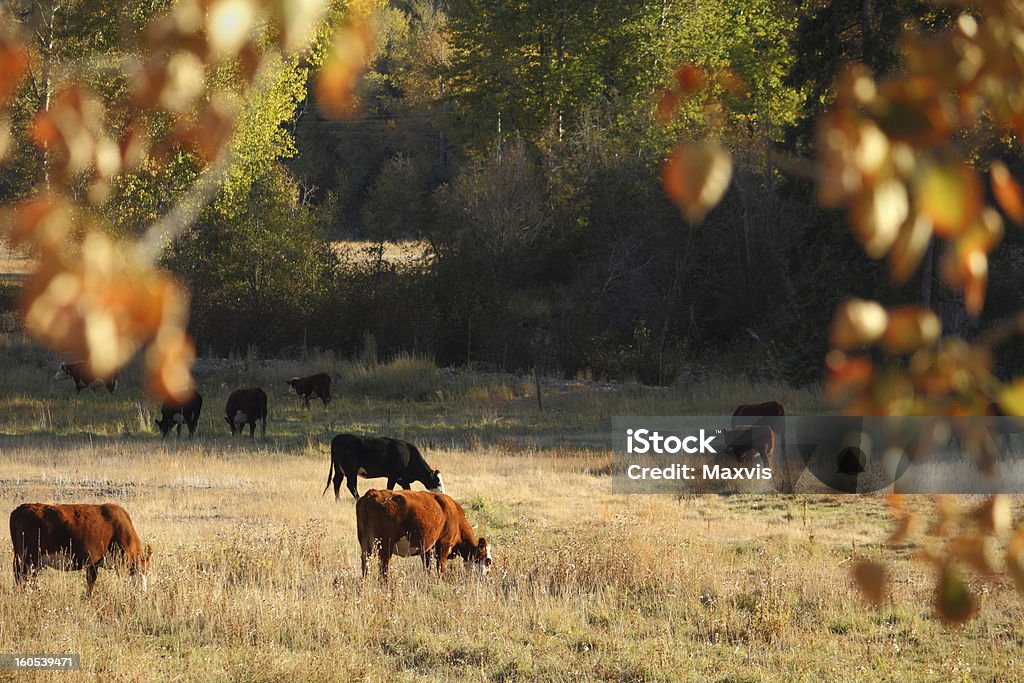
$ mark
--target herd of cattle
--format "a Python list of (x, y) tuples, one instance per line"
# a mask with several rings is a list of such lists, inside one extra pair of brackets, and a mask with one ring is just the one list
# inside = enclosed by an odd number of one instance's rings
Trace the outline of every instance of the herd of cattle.
[[(445, 493), (440, 471), (431, 467), (414, 444), (394, 438), (339, 434), (331, 441), (331, 460), (324, 495), (333, 483), (336, 501), (344, 483), (354, 499), (362, 575), (366, 577), (369, 558), (376, 552), (379, 558), (381, 579), (387, 581), (391, 558), (419, 555), (428, 573), (432, 562), (441, 576), (448, 560), (459, 556), (481, 576), (488, 574), (493, 562), (490, 544), (484, 537), (477, 538), (460, 504)], [(142, 543), (126, 510), (114, 503), (56, 505), (28, 503), (15, 508), (10, 517), (15, 585), (28, 584), (42, 567), (53, 567), (65, 570), (86, 570), (86, 596), (91, 595), (100, 566), (125, 567), (145, 590), (152, 548)], [(785, 409), (779, 402), (738, 406), (734, 414), (730, 449), (738, 459), (755, 450), (769, 463)], [(235, 436), (248, 423), (252, 437), (258, 420), (266, 428), (267, 398), (262, 388), (238, 389), (228, 397), (225, 418)], [(164, 403), (157, 423), (164, 437), (176, 426), (179, 436), (183, 423), (193, 436), (202, 406), (202, 396), (197, 392), (183, 404)], [(325, 405), (330, 401), (330, 377), (322, 373), (304, 378), (294, 378), (288, 381), (307, 407), (311, 396), (319, 397)], [(60, 374), (75, 379), (78, 390), (95, 382), (73, 364), (62, 364)], [(387, 490), (369, 490), (360, 498), (357, 488), (358, 478), (387, 478)], [(411, 491), (412, 482), (420, 482), (427, 491)], [(106, 387), (117, 386), (115, 377)], [(405, 490), (394, 491), (396, 484)]]
[[(366, 577), (368, 560), (375, 551), (379, 556), (381, 580), (387, 580), (391, 557), (419, 555), (428, 573), (432, 562), (441, 576), (448, 560), (459, 556), (481, 576), (488, 574), (493, 562), (490, 545), (484, 537), (477, 538), (460, 504), (445, 493), (440, 471), (430, 467), (416, 446), (400, 439), (339, 434), (333, 438), (326, 493), (333, 479), (336, 500), (340, 500), (341, 484), (347, 480), (347, 488), (356, 500), (357, 535), (361, 553), (361, 573)], [(114, 503), (57, 505), (30, 503), (19, 505), (9, 516), (14, 557), (13, 566), (15, 585), (28, 585), (41, 568), (51, 567), (69, 571), (86, 570), (87, 596), (91, 595), (100, 567), (124, 567), (145, 591), (152, 552), (151, 545), (143, 545), (126, 510)], [(225, 418), (235, 436), (248, 423), (252, 437), (258, 420), (266, 434), (267, 394), (259, 387), (234, 391), (227, 400)], [(182, 404), (164, 403), (157, 423), (164, 438), (175, 427), (180, 436), (182, 424), (188, 427), (190, 437), (196, 432), (203, 399), (198, 392)], [(330, 376), (323, 373), (287, 381), (307, 406), (314, 395), (326, 405), (330, 400)], [(117, 378), (98, 380), (89, 376), (82, 364), (62, 364), (58, 376), (74, 378), (77, 391), (99, 382), (113, 392)], [(359, 477), (387, 479), (387, 490), (369, 490), (360, 499), (356, 484)], [(412, 482), (421, 482), (428, 491), (411, 491)], [(403, 490), (393, 491), (397, 483)]]

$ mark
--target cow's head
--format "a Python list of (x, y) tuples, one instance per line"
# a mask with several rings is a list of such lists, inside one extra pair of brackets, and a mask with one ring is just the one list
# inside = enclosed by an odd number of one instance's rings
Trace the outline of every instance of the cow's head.
[(286, 379), (286, 384), (290, 387), (294, 388), (294, 384), (300, 379), (298, 377), (294, 377), (287, 380)]
[(68, 369), (67, 363), (63, 362), (62, 361), (57, 372), (53, 377), (53, 381), (65, 379), (70, 377), (70, 373)]
[(444, 486), (440, 471), (438, 470), (433, 470), (430, 474), (429, 481), (425, 482), (429, 491), (440, 493), (444, 493)]
[(146, 544), (130, 564), (129, 570), (130, 574), (137, 580), (140, 587), (143, 591), (147, 591), (148, 578), (148, 574), (150, 570), (152, 548), (150, 544)]
[(171, 418), (165, 415), (161, 419), (157, 420), (154, 420), (160, 430), (162, 436), (166, 436), (172, 428), (174, 424)]
[(477, 575), (481, 577), (486, 576), (490, 571), (493, 564), (493, 560), (489, 543), (485, 538), (481, 537), (478, 542), (472, 557)]

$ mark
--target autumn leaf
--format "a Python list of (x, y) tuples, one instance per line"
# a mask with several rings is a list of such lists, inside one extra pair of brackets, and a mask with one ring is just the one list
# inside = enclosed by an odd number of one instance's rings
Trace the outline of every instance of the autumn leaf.
[(1011, 384), (1005, 386), (999, 391), (998, 400), (999, 405), (1005, 415), (1024, 416), (1024, 378), (1020, 378)]
[(922, 214), (930, 219), (936, 235), (943, 238), (953, 238), (970, 228), (978, 218), (983, 206), (983, 188), (976, 172), (964, 161), (942, 165), (931, 165), (925, 169), (915, 185), (916, 202)]
[(889, 312), (888, 324), (882, 339), (883, 346), (892, 354), (900, 354), (909, 352), (919, 348), (933, 344), (937, 341), (941, 332), (941, 323), (937, 315), (929, 309), (913, 306), (899, 306)]
[(886, 596), (886, 586), (887, 574), (885, 565), (874, 561), (862, 560), (853, 567), (853, 577), (864, 598), (871, 604), (876, 607), (882, 604)]
[(999, 206), (1010, 219), (1019, 224), (1024, 224), (1024, 193), (1003, 162), (994, 162), (990, 168), (991, 187)]
[(955, 573), (948, 563), (941, 573), (937, 586), (935, 602), (937, 612), (942, 620), (948, 623), (959, 624), (967, 622), (975, 615), (978, 606), (974, 597), (970, 594), (964, 581)]
[(876, 302), (859, 299), (851, 299), (843, 303), (834, 317), (830, 332), (830, 342), (833, 348), (848, 350), (863, 347), (874, 343), (884, 334), (888, 321), (888, 316), (884, 308)]
[(718, 204), (728, 187), (732, 172), (732, 160), (727, 150), (719, 144), (711, 142), (681, 144), (676, 147), (662, 168), (662, 184), (667, 195), (678, 206), (689, 221), (695, 223), (699, 222)]

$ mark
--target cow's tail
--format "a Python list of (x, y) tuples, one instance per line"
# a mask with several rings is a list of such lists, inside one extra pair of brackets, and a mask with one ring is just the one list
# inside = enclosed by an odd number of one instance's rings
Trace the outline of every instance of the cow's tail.
[(331, 461), (328, 474), (327, 483), (323, 492), (322, 496), (326, 494), (327, 490), (330, 488), (332, 481), (334, 470), (334, 462), (333, 455), (332, 453)]

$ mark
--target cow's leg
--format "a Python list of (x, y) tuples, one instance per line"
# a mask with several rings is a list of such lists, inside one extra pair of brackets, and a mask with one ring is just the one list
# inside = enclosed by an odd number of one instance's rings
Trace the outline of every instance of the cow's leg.
[(439, 542), (438, 547), (437, 568), (438, 576), (441, 578), (444, 574), (446, 566), (447, 557), (451, 549), (442, 548)]
[(369, 558), (372, 553), (374, 543), (370, 543), (368, 548), (361, 543), (361, 573), (363, 578), (367, 577), (368, 567), (368, 562)]
[(404, 490), (411, 490), (411, 486), (408, 482), (404, 481), (397, 482), (401, 485)]
[(94, 563), (86, 567), (86, 573), (87, 587), (85, 597), (90, 598), (96, 581), (98, 576), (98, 567)]
[[(354, 499), (358, 500), (359, 496), (357, 490), (357, 472), (354, 468), (347, 476), (347, 487)], [(339, 476), (340, 470), (337, 470), (335, 476), (335, 482), (336, 498), (339, 485)]]
[(249, 422), (250, 432), (250, 436), (251, 440), (254, 440), (254, 434), (256, 426), (256, 422), (254, 421), (250, 423)]
[(394, 479), (389, 477), (387, 483), (387, 489), (389, 490), (393, 490), (395, 485), (398, 482)]
[(27, 585), (28, 575), (27, 557), (23, 554), (15, 553), (13, 561), (13, 567), (14, 583), (15, 587), (22, 585)]
[(386, 582), (388, 577), (388, 573), (391, 554), (391, 548), (384, 543), (382, 543), (380, 547), (379, 557), (380, 563), (380, 574), (382, 581)]

